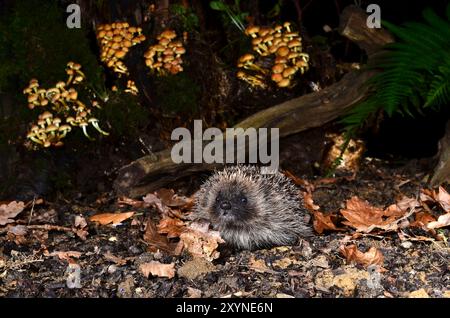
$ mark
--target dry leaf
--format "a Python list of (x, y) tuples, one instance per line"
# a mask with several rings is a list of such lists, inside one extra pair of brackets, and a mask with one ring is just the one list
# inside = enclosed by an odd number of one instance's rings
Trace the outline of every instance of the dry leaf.
[(131, 206), (137, 209), (147, 207), (149, 206), (146, 202), (133, 199), (123, 196), (118, 198), (118, 202), (119, 206), (123, 206), (126, 205)]
[(181, 244), (174, 243), (170, 243), (167, 237), (162, 235), (158, 234), (155, 224), (149, 219), (146, 225), (146, 230), (144, 235), (143, 240), (149, 244), (149, 248), (151, 252), (155, 252), (159, 249), (178, 256), (181, 252), (179, 246), (183, 246), (181, 242)]
[(415, 214), (415, 221), (411, 223), (411, 226), (416, 227), (427, 228), (425, 227), (429, 224), (428, 223), (436, 221), (435, 217), (433, 216), (428, 212), (419, 212)]
[(312, 194), (313, 193), (303, 192), (304, 202), (305, 207), (309, 210), (309, 211), (314, 212), (320, 209), (320, 207), (319, 206), (314, 204)]
[(421, 201), (426, 202), (435, 202), (439, 204), (446, 213), (450, 213), (450, 194), (441, 186), (440, 186), (437, 192), (432, 190), (424, 189), (421, 190), (420, 199)]
[(331, 217), (335, 217), (333, 214), (325, 215), (321, 212), (317, 211), (313, 211), (314, 218), (313, 225), (314, 228), (317, 233), (322, 234), (324, 230), (336, 230), (334, 231), (342, 230), (337, 228), (331, 219)]
[(139, 268), (140, 270), (145, 277), (149, 277), (150, 274), (154, 276), (172, 278), (175, 276), (175, 263), (165, 264), (163, 264), (157, 261), (150, 261), (152, 262), (140, 264)]
[(164, 217), (164, 218), (160, 220), (159, 224), (157, 226), (159, 235), (160, 234), (167, 234), (167, 238), (178, 238), (185, 228), (185, 224), (182, 220), (168, 217)]
[(51, 253), (47, 255), (50, 256), (56, 256), (61, 260), (71, 261), (73, 257), (74, 258), (80, 258), (82, 254), (81, 252), (75, 251), (54, 251)]
[(22, 212), (25, 207), (25, 206), (24, 202), (20, 201), (19, 202), (15, 201), (12, 201), (12, 202), (0, 204), (0, 225), (6, 225), (6, 224), (14, 222), (14, 217), (15, 217), (20, 213)]
[(161, 214), (166, 215), (168, 214), (169, 208), (165, 205), (162, 203), (161, 199), (156, 196), (155, 194), (150, 193), (143, 197), (143, 201), (149, 205), (150, 206), (155, 206)]
[(414, 201), (407, 198), (402, 199), (398, 204), (393, 204), (384, 210), (370, 205), (367, 201), (359, 199), (359, 198), (355, 196), (345, 202), (347, 203), (346, 209), (341, 209), (341, 213), (347, 221), (342, 222), (345, 224), (354, 227), (359, 231), (369, 233), (375, 228), (379, 228), (386, 231), (391, 230), (397, 230), (399, 221), (407, 217), (407, 208), (415, 205)]
[(81, 215), (77, 215), (76, 217), (75, 215), (74, 225), (77, 229), (78, 228), (82, 229), (86, 227), (87, 225), (86, 219), (82, 216)]
[(109, 251), (104, 254), (105, 259), (106, 259), (113, 262), (114, 263), (120, 266), (125, 265), (127, 261), (126, 259), (113, 255), (110, 251)]
[(450, 213), (450, 195), (441, 185), (439, 188), (439, 191), (437, 195), (437, 200), (438, 202), (444, 210), (445, 212)]
[(368, 251), (364, 253), (358, 250), (356, 245), (353, 244), (348, 246), (341, 245), (340, 250), (348, 262), (355, 262), (362, 265), (366, 268), (370, 265), (374, 264), (382, 266), (384, 261), (384, 257), (382, 253), (374, 247), (371, 247)]
[(90, 217), (90, 221), (99, 223), (102, 225), (106, 225), (111, 223), (114, 225), (118, 225), (125, 220), (129, 219), (133, 216), (135, 212), (130, 211), (132, 212), (116, 213), (107, 213), (97, 214)]
[(203, 223), (194, 222), (188, 226), (184, 232), (180, 236), (180, 238), (183, 243), (184, 248), (186, 248), (192, 255), (205, 258), (209, 261), (216, 259), (220, 256), (220, 253), (216, 250), (220, 243), (224, 243), (224, 240), (220, 236), (219, 232), (208, 229), (208, 225), (205, 226)]
[(252, 256), (249, 261), (249, 268), (250, 268), (255, 271), (261, 273), (269, 272), (272, 271), (267, 266), (264, 260), (260, 259), (256, 259)]
[(157, 196), (161, 199), (161, 202), (167, 206), (172, 207), (182, 207), (189, 203), (190, 202), (189, 198), (183, 196), (179, 196), (175, 193), (173, 189), (170, 189), (162, 188), (155, 192)]
[(450, 213), (449, 213), (439, 216), (437, 221), (434, 221), (427, 224), (427, 228), (430, 229), (434, 229), (443, 227), (448, 226), (450, 225)]

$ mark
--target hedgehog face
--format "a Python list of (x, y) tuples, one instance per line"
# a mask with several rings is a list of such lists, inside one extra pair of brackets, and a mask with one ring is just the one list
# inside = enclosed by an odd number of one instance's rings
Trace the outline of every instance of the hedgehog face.
[(221, 187), (220, 191), (216, 194), (210, 210), (211, 216), (218, 221), (224, 223), (237, 225), (245, 222), (252, 218), (255, 213), (251, 198), (247, 195), (247, 191), (234, 182)]

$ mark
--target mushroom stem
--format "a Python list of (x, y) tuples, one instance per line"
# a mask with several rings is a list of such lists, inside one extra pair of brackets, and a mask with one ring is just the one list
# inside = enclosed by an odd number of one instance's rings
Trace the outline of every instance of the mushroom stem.
[(90, 140), (94, 140), (94, 138), (90, 137), (88, 133), (87, 132), (87, 128), (86, 130), (87, 125), (82, 125), (81, 127), (85, 136)]
[(97, 121), (93, 121), (95, 122), (92, 122), (92, 126), (102, 134), (105, 135), (109, 135), (109, 133), (102, 130), (99, 126)]

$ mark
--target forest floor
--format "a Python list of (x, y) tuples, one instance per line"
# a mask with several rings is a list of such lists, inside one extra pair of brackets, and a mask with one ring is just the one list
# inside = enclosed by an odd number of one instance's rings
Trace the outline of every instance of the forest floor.
[[(328, 231), (292, 246), (252, 251), (234, 251), (226, 248), (219, 248), (221, 256), (211, 262), (201, 258), (194, 258), (189, 252), (174, 253), (154, 249), (145, 238), (145, 226), (149, 220), (158, 220), (158, 210), (153, 207), (132, 207), (121, 204), (113, 194), (102, 194), (95, 202), (69, 201), (61, 198), (55, 202), (34, 202), (34, 207), (30, 202), (12, 223), (0, 228), (0, 297), (301, 297), (450, 297), (450, 248), (443, 237), (450, 237), (447, 229), (441, 229), (433, 235), (420, 228), (408, 228), (368, 233), (355, 233), (354, 229), (339, 224), (339, 231)], [(425, 185), (424, 180), (426, 172), (422, 172), (418, 161), (410, 161), (406, 164), (398, 165), (377, 160), (365, 159), (356, 177), (336, 179), (332, 182), (316, 183), (312, 196), (322, 212), (336, 214), (353, 195), (366, 200), (373, 206), (384, 208), (398, 201), (403, 195), (416, 199)], [(90, 216), (101, 213), (133, 210), (134, 214), (119, 225), (100, 225), (90, 220)], [(343, 245), (350, 250), (353, 243), (356, 247), (356, 254), (370, 259), (370, 252), (377, 262), (349, 262), (343, 253)], [(145, 264), (152, 264), (157, 267), (145, 269)]]

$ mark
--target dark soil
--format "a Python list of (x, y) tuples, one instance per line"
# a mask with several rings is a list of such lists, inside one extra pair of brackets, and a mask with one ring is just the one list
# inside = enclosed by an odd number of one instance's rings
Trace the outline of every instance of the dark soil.
[[(152, 253), (143, 239), (143, 225), (149, 217), (154, 218), (158, 214), (152, 209), (142, 209), (118, 227), (100, 226), (89, 222), (89, 233), (85, 242), (71, 232), (33, 230), (23, 237), (0, 231), (0, 297), (186, 297), (190, 296), (213, 297), (422, 297), (450, 297), (450, 250), (446, 242), (437, 241), (428, 234), (419, 230), (402, 233), (410, 240), (400, 240), (398, 233), (361, 236), (353, 240), (351, 230), (316, 235), (308, 241), (302, 241), (296, 246), (254, 251), (234, 251), (224, 248), (220, 257), (211, 264), (195, 259), (185, 253), (180, 256), (167, 255), (163, 252)], [(423, 185), (426, 173), (417, 160), (396, 166), (373, 159), (365, 159), (359, 172), (354, 180), (344, 180), (316, 187), (313, 193), (314, 201), (325, 212), (336, 212), (344, 206), (347, 199), (354, 195), (367, 200), (374, 206), (387, 207), (403, 195), (416, 197)], [(31, 224), (48, 224), (72, 227), (76, 215), (89, 216), (100, 212), (130, 211), (117, 205), (117, 198), (109, 194), (105, 194), (92, 203), (58, 200), (54, 203), (46, 202), (35, 207), (31, 216), (29, 208), (19, 216), (18, 223)], [(382, 270), (366, 269), (359, 265), (347, 264), (339, 249), (339, 245), (355, 243), (362, 252), (372, 247), (379, 249), (385, 256)], [(66, 284), (67, 261), (48, 254), (55, 251), (79, 251), (82, 255), (74, 261), (81, 267), (81, 288), (69, 289)], [(177, 273), (174, 278), (144, 277), (139, 269), (139, 264), (153, 260), (165, 263), (174, 262)]]

